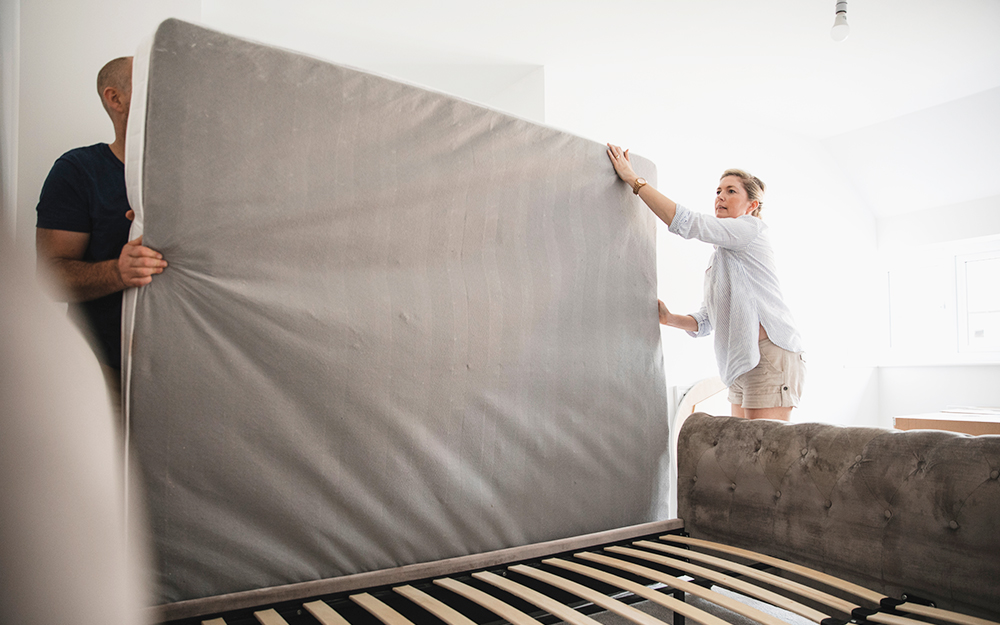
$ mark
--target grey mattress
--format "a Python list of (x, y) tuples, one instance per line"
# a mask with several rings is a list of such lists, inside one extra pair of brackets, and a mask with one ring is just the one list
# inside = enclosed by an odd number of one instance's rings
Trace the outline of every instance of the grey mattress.
[[(132, 234), (165, 255), (169, 269), (126, 297), (124, 355), (129, 446), (139, 460), (157, 555), (158, 604), (312, 580), (492, 550), (650, 521), (665, 509), (659, 476), (666, 473), (666, 405), (656, 301), (654, 217), (614, 174), (603, 145), (442, 94), (169, 19), (136, 56), (127, 168), (130, 199), (137, 215)], [(653, 182), (654, 165), (633, 155), (638, 173)]]

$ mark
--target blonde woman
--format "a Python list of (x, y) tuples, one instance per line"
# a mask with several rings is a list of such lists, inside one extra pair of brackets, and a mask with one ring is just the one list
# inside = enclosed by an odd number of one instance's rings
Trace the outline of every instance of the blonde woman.
[(635, 174), (628, 157), (628, 151), (608, 143), (608, 153), (617, 174), (669, 228), (670, 232), (687, 239), (694, 238), (716, 246), (706, 273), (703, 305), (698, 312), (687, 315), (672, 314), (661, 300), (658, 304), (660, 323), (685, 330), (694, 338), (714, 334), (715, 353), (721, 378), (728, 387), (733, 417), (789, 420), (792, 408), (798, 405), (805, 376), (805, 364), (800, 336), (782, 296), (767, 228), (760, 216), (765, 186), (759, 179), (740, 170), (731, 169), (723, 173), (716, 192), (714, 217), (692, 212), (665, 196)]

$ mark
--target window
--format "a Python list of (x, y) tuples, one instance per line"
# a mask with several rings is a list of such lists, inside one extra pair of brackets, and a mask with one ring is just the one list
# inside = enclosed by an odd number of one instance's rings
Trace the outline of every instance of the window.
[(1000, 239), (968, 241), (962, 243), (910, 251), (895, 257), (887, 272), (888, 339), (882, 365), (922, 365), (1000, 363)]
[(984, 253), (960, 256), (956, 258), (958, 293), (958, 349), (962, 352), (1000, 352), (1000, 250)]

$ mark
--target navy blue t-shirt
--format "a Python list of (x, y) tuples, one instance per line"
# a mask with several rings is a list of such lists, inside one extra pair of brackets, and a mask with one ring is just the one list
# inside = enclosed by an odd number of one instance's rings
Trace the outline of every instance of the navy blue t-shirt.
[[(42, 188), (37, 209), (37, 228), (87, 233), (91, 235), (82, 261), (93, 262), (117, 259), (127, 241), (131, 223), (125, 215), (130, 208), (127, 197), (123, 164), (105, 142), (69, 151), (61, 156), (52, 167)], [(99, 360), (109, 365), (120, 369), (122, 292), (117, 292), (94, 300), (70, 305), (71, 317), (85, 320), (86, 328)]]

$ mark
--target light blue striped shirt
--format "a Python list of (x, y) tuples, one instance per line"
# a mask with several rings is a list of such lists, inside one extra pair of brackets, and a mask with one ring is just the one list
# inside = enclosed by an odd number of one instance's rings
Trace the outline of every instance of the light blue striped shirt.
[(671, 232), (688, 239), (694, 238), (716, 246), (706, 273), (704, 287), (704, 301), (701, 309), (692, 315), (698, 323), (698, 332), (688, 332), (694, 337), (706, 336), (715, 331), (714, 347), (721, 379), (728, 387), (740, 375), (756, 367), (760, 360), (758, 327), (763, 325), (772, 343), (791, 352), (803, 352), (800, 336), (795, 327), (791, 313), (783, 300), (768, 234), (768, 226), (758, 218), (748, 215), (733, 219), (700, 214), (678, 205), (676, 214), (669, 228)]

